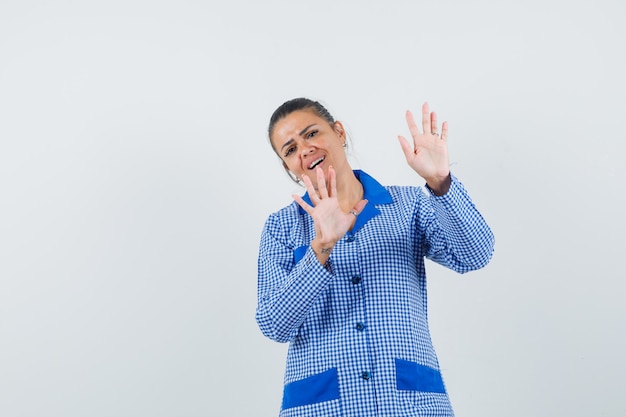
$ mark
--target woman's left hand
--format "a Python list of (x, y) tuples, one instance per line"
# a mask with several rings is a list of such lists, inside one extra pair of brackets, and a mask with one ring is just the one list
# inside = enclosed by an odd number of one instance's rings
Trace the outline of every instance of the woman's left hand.
[(410, 132), (413, 138), (413, 147), (404, 136), (398, 136), (400, 144), (410, 167), (426, 180), (427, 184), (436, 194), (441, 195), (446, 193), (450, 184), (450, 173), (447, 141), (448, 131), (447, 122), (443, 122), (440, 134), (438, 130), (436, 113), (429, 110), (428, 102), (422, 105), (422, 133), (416, 124), (411, 111), (406, 111), (406, 118)]

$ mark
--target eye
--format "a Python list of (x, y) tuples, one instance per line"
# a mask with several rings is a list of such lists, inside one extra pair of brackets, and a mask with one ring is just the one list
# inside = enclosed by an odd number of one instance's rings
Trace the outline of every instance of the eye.
[(296, 149), (296, 147), (294, 146), (289, 146), (285, 152), (284, 157), (287, 157), (291, 155)]
[(306, 138), (307, 139), (309, 139), (317, 135), (318, 131), (319, 130), (311, 130), (311, 131), (307, 133)]

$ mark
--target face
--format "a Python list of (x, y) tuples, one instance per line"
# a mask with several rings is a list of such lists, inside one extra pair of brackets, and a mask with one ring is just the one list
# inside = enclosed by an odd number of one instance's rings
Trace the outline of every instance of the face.
[(346, 139), (345, 132), (341, 123), (336, 121), (332, 126), (326, 120), (310, 110), (300, 110), (291, 113), (277, 122), (271, 136), (271, 144), (280, 157), (288, 170), (300, 180), (305, 173), (317, 188), (315, 168), (320, 166), (323, 170), (326, 178), (328, 178), (328, 167), (332, 166), (338, 174), (349, 168), (343, 146)]

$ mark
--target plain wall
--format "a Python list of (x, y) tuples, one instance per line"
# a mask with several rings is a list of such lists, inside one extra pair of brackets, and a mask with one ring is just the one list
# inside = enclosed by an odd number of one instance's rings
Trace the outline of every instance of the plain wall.
[(118, 0), (94, 2), (3, 0), (0, 4), (0, 417), (200, 416), (277, 416), (281, 398), (286, 346), (264, 339), (256, 325), (256, 259), (261, 229), (268, 214), (289, 203), (291, 192), (302, 190), (290, 181), (267, 143), (266, 126), (272, 111), (286, 99), (304, 95), (321, 101), (346, 125), (352, 141), (351, 162), (386, 184), (423, 184), (406, 164), (395, 136), (408, 134), (403, 115), (407, 108), (417, 113), (425, 100), (450, 124), (449, 144), (453, 170), (496, 233), (496, 253), (487, 268), (462, 276), (428, 262), (430, 328), (457, 416), (625, 416), (623, 393), (626, 352), (623, 254), (625, 233), (624, 116), (626, 109), (625, 2), (617, 0), (443, 1), (176, 1)]

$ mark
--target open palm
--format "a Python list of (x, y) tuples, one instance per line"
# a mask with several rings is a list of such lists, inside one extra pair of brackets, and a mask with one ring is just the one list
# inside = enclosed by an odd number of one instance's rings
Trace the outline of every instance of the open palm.
[(422, 107), (422, 129), (420, 130), (415, 122), (413, 115), (410, 111), (406, 111), (406, 118), (409, 129), (413, 139), (413, 146), (404, 136), (398, 136), (399, 141), (409, 166), (430, 184), (442, 182), (448, 177), (450, 172), (447, 141), (448, 133), (448, 127), (447, 122), (443, 122), (441, 129), (441, 134), (438, 133), (437, 117), (435, 112), (430, 112), (428, 103), (424, 103)]

